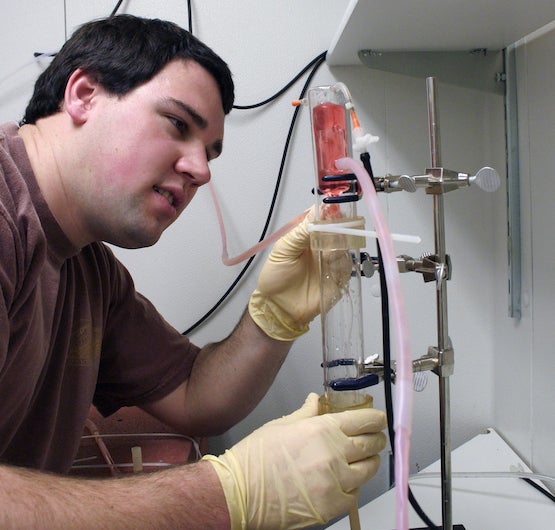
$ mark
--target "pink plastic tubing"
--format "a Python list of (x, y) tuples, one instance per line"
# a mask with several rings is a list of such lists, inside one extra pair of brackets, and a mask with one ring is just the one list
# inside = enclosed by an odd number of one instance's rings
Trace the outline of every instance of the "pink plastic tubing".
[(397, 530), (408, 530), (408, 484), (410, 439), (412, 416), (412, 358), (409, 342), (409, 331), (404, 300), (401, 289), (399, 271), (390, 232), (380, 207), (376, 191), (367, 172), (361, 163), (349, 158), (343, 158), (336, 161), (337, 169), (347, 169), (354, 173), (363, 191), (374, 226), (377, 233), (384, 265), (388, 290), (391, 302), (393, 326), (395, 333), (397, 349), (396, 361), (396, 391), (394, 428), (395, 432), (395, 472), (396, 494), (396, 522)]
[(229, 266), (235, 265), (244, 261), (269, 246), (301, 222), (305, 217), (309, 210), (307, 210), (293, 219), (262, 241), (235, 257), (229, 258), (227, 248), (227, 238), (222, 214), (213, 184), (209, 181), (208, 185), (215, 207), (218, 220), (222, 245), (222, 254), (221, 258), (224, 265)]

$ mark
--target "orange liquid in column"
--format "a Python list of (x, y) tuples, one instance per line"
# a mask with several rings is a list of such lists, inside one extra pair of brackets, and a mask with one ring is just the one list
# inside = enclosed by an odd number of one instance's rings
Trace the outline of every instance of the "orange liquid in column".
[(314, 106), (313, 111), (313, 123), (316, 153), (318, 181), (319, 190), (326, 196), (336, 197), (350, 188), (350, 183), (346, 181), (325, 182), (323, 176), (348, 174), (347, 170), (338, 170), (335, 165), (336, 160), (348, 156), (345, 110), (342, 105), (327, 102)]

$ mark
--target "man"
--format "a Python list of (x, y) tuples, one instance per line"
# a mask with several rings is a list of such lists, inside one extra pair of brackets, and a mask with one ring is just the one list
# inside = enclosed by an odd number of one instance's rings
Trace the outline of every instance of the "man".
[(0, 524), (1, 528), (297, 528), (325, 521), (348, 510), (359, 486), (375, 473), (385, 441), (383, 412), (368, 410), (318, 416), (317, 396), (311, 394), (300, 411), (265, 425), (220, 457), (208, 456), (198, 463), (149, 475), (118, 480), (88, 481), (61, 476), (71, 465), (91, 402), (106, 416), (123, 406), (136, 405), (187, 435), (203, 436), (221, 433), (247, 415), (267, 391), (296, 337), (303, 333), (318, 310), (317, 267), (309, 249), (306, 227), (301, 225), (275, 245), (244, 315), (227, 340), (200, 349), (169, 326), (146, 299), (135, 292), (130, 276), (103, 242), (131, 248), (153, 245), (210, 178), (209, 161), (221, 154), (225, 116), (233, 105), (233, 83), (227, 65), (207, 47), (185, 31), (170, 23), (122, 15), (84, 25), (72, 36), (38, 80), (20, 128), (12, 124), (0, 128), (0, 245), (2, 249), (0, 315)]

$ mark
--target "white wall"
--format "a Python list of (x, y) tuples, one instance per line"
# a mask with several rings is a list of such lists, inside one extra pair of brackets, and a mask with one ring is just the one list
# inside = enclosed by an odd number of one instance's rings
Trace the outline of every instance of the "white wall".
[[(493, 378), (500, 369), (494, 354), (509, 328), (527, 326), (525, 321), (516, 324), (506, 318), (505, 187), (493, 195), (471, 188), (446, 195), (447, 250), (453, 260), (453, 277), (448, 286), (450, 335), (455, 349), (456, 369), (451, 383), (453, 446), (459, 445), (498, 420), (510, 436), (512, 409), (504, 408), (499, 390), (505, 382)], [(193, 1), (194, 32), (225, 57), (234, 73), (238, 105), (256, 102), (272, 95), (317, 54), (328, 48), (348, 0), (282, 0), (246, 0), (239, 2)], [(135, 276), (138, 288), (152, 299), (169, 321), (180, 330), (186, 329), (216, 303), (242, 266), (227, 268), (221, 264), (219, 234), (208, 191), (202, 189), (189, 209), (152, 249), (117, 252)], [(256, 241), (263, 226), (292, 113), (290, 101), (298, 96), (304, 78), (272, 105), (255, 111), (233, 111), (227, 120), (224, 154), (213, 164), (213, 180), (220, 197), (227, 223), (230, 254), (238, 253)], [(324, 65), (313, 79), (312, 86), (342, 80), (350, 87), (363, 125), (382, 139), (372, 151), (375, 175), (423, 172), (429, 164), (425, 87), (424, 80), (351, 66), (330, 68)], [(439, 83), (439, 106), (444, 166), (471, 173), (485, 165), (493, 165), (504, 175), (503, 101), (501, 97)], [(78, 23), (110, 14), (116, 0), (98, 0), (61, 2), (23, 0), (9, 5), (10, 17), (2, 17), (2, 43), (9, 36), (9, 46), (0, 47), (0, 62), (8, 73), (32, 59), (32, 51), (49, 51), (59, 46)], [(319, 322), (315, 322), (308, 334), (297, 341), (272, 389), (251, 416), (212, 444), (216, 450), (233, 443), (261, 423), (297, 408), (309, 391), (322, 392)], [(272, 231), (312, 204), (313, 166), (308, 117), (303, 111), (293, 140)], [(397, 194), (380, 197), (392, 231), (422, 235), (422, 245), (397, 244), (396, 252), (416, 256), (433, 251), (432, 199), (423, 193)], [(414, 471), (439, 458), (437, 379), (431, 374), (427, 389), (415, 395), (411, 466)], [(434, 287), (413, 274), (403, 276), (415, 358), (436, 343)], [(223, 338), (230, 332), (246, 305), (262, 262), (260, 258), (231, 299), (201, 328), (191, 335), (198, 344)], [(24, 70), (25, 76), (0, 82), (0, 120), (19, 119), (38, 68), (35, 63)], [(186, 2), (127, 0), (119, 12), (168, 18), (187, 28)], [(372, 295), (378, 279), (364, 280), (365, 297), (366, 341), (368, 353), (379, 351), (379, 299)], [(387, 454), (380, 473), (362, 493), (363, 502), (387, 488)], [(377, 407), (383, 407), (382, 385), (371, 389)], [(529, 347), (527, 333), (513, 332), (526, 351)], [(516, 432), (521, 447), (529, 426), (525, 425)], [(519, 403), (530, 416), (530, 400)], [(28, 17), (30, 6), (37, 17)], [(524, 386), (532, 381), (524, 376)]]
[(2, 69), (0, 73), (0, 121), (19, 121), (27, 102), (32, 94), (35, 80), (49, 60), (45, 59), (35, 60), (34, 52), (42, 53), (53, 52), (63, 44), (65, 37), (64, 1), (60, 0), (36, 2), (29, 0), (23, 0), (19, 2), (3, 2), (0, 20), (0, 53)]

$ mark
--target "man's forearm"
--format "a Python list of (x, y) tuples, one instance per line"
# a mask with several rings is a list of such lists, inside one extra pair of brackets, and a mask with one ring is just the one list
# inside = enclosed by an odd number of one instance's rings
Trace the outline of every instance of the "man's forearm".
[[(186, 399), (188, 404), (194, 401), (196, 405), (186, 407), (193, 412), (200, 412), (204, 420), (208, 422), (205, 427), (208, 431), (217, 427), (222, 433), (249, 414), (261, 400), (274, 380), (293, 343), (269, 338), (254, 322), (246, 311), (236, 328), (227, 339), (218, 343), (207, 345), (201, 350), (187, 384)], [(200, 426), (193, 432), (204, 434), (213, 434), (204, 430), (204, 426)]]
[(209, 529), (228, 530), (230, 525), (226, 502), (220, 483), (211, 465), (205, 461), (168, 470), (142, 475), (134, 475), (120, 479), (81, 479), (4, 466), (0, 466), (0, 496), (2, 503), (0, 514), (0, 529), (21, 529), (26, 528), (54, 530), (72, 528), (84, 530), (109, 529), (114, 530), (141, 529), (166, 529), (185, 528), (194, 530)]

